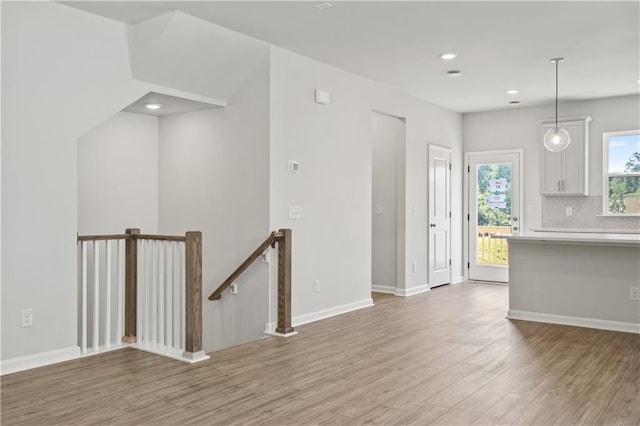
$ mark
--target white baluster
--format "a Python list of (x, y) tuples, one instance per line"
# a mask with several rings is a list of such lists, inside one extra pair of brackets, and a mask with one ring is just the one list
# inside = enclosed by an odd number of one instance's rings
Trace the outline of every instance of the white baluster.
[(94, 302), (93, 323), (94, 327), (93, 334), (93, 350), (97, 352), (99, 345), (99, 295), (100, 291), (99, 286), (100, 281), (99, 270), (100, 270), (99, 265), (99, 241), (94, 241)]
[(117, 249), (118, 282), (117, 297), (116, 299), (117, 303), (117, 321), (116, 344), (119, 344), (124, 334), (123, 326), (124, 298), (124, 248), (125, 240), (118, 240)]
[(157, 262), (157, 241), (153, 240), (151, 241), (152, 249), (152, 254), (150, 266), (151, 268), (151, 280), (150, 284), (151, 292), (151, 319), (152, 343), (153, 347), (157, 346), (158, 339), (157, 332)]
[(159, 295), (158, 300), (158, 323), (159, 345), (162, 350), (165, 346), (165, 278), (164, 272), (165, 266), (165, 249), (166, 241), (159, 241), (158, 266), (158, 290)]
[(81, 349), (83, 355), (87, 352), (87, 306), (88, 302), (87, 298), (88, 276), (88, 258), (87, 260), (88, 255), (87, 250), (88, 252), (87, 242), (82, 240), (81, 244), (82, 260), (82, 282), (81, 280), (82, 287), (81, 294), (82, 300), (81, 304), (82, 312), (82, 321), (81, 325), (82, 329), (81, 344)]
[(180, 329), (181, 323), (181, 306), (180, 277), (180, 242), (174, 242), (173, 258), (172, 261), (173, 266), (172, 287), (174, 296), (173, 299), (173, 347), (180, 349), (181, 335)]
[(143, 240), (138, 240), (137, 245), (137, 322), (136, 329), (137, 327), (137, 343), (142, 344), (145, 338), (144, 329), (144, 293), (145, 289), (144, 282), (144, 267), (145, 265), (143, 261), (145, 259), (144, 242)]
[(166, 256), (165, 273), (165, 277), (167, 287), (166, 294), (166, 324), (165, 328), (166, 332), (166, 345), (171, 348), (173, 347), (173, 274), (173, 250), (174, 242), (170, 241), (167, 244), (167, 249), (168, 255)]
[(151, 314), (150, 310), (151, 304), (151, 281), (150, 277), (151, 273), (150, 266), (151, 262), (152, 250), (149, 240), (145, 240), (145, 250), (146, 254), (145, 269), (145, 321), (145, 344), (150, 345), (152, 341), (151, 336), (150, 330)]
[(107, 270), (106, 279), (106, 292), (105, 315), (105, 339), (104, 337), (105, 348), (111, 348), (111, 291), (112, 269), (112, 241), (107, 239), (106, 244), (106, 266)]
[(185, 274), (186, 268), (186, 245), (183, 241), (180, 244), (180, 260), (181, 264), (180, 273), (180, 278), (181, 302), (181, 325), (180, 329), (181, 335), (181, 345), (180, 349), (184, 351), (186, 347), (186, 305), (185, 307), (186, 299), (186, 278)]

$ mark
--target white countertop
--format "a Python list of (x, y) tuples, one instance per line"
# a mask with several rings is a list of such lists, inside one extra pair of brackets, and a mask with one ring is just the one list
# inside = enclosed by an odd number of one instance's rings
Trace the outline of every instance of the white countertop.
[(610, 245), (621, 246), (640, 247), (640, 234), (603, 233), (593, 233), (589, 232), (585, 233), (572, 232), (568, 233), (556, 232), (532, 232), (519, 235), (507, 235), (503, 237), (512, 242), (530, 242), (565, 243), (585, 245)]
[(538, 232), (550, 232), (573, 233), (592, 233), (615, 234), (640, 234), (640, 229), (590, 229), (568, 228), (532, 228), (531, 231)]

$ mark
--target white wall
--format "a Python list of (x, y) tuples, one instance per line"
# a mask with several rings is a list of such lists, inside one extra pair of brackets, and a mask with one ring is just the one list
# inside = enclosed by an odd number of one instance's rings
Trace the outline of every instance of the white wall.
[[(365, 305), (370, 298), (371, 282), (372, 131), (371, 116), (373, 110), (406, 119), (406, 176), (405, 205), (401, 206), (400, 221), (405, 220), (406, 240), (404, 247), (404, 261), (399, 288), (406, 289), (426, 284), (427, 246), (427, 148), (429, 143), (452, 147), (455, 165), (453, 172), (453, 242), (454, 276), (461, 276), (461, 194), (462, 116), (338, 69), (280, 49), (273, 48), (271, 92), (271, 228), (288, 227), (293, 228), (293, 316), (303, 321), (314, 316)], [(314, 88), (330, 91), (331, 103), (325, 106), (313, 102)], [(304, 206), (303, 220), (288, 220), (288, 206)], [(296, 176), (287, 173), (287, 160), (299, 160), (301, 171)], [(313, 293), (313, 281), (321, 280), (321, 292)], [(411, 262), (416, 262), (418, 266), (416, 273), (409, 272)], [(415, 205), (418, 213), (413, 217), (410, 208)]]
[(404, 169), (398, 170), (399, 156), (404, 153), (405, 133), (405, 124), (401, 119), (374, 112), (372, 116), (372, 261), (372, 282), (374, 290), (379, 291), (395, 292), (397, 281), (397, 268), (398, 260), (398, 205), (404, 201), (404, 194), (399, 200), (398, 187), (398, 173), (404, 174)]
[[(464, 114), (464, 143), (465, 151), (476, 151), (500, 149), (524, 148), (524, 209), (525, 229), (540, 227), (542, 223), (542, 198), (539, 193), (540, 169), (540, 121), (554, 117), (554, 104), (533, 107), (480, 113)], [(591, 115), (589, 150), (590, 159), (589, 163), (590, 197), (581, 197), (587, 212), (581, 212), (592, 220), (583, 227), (594, 228), (612, 228), (637, 227), (638, 222), (625, 218), (613, 220), (595, 217), (601, 212), (602, 180), (602, 132), (621, 130), (631, 130), (640, 128), (640, 96), (629, 96), (559, 103), (559, 118)], [(550, 202), (567, 204), (580, 202), (580, 197), (558, 197)], [(592, 197), (598, 197), (594, 204)], [(574, 211), (578, 212), (574, 205)], [(573, 222), (579, 224), (584, 222)]]
[(198, 230), (203, 233), (203, 345), (206, 352), (261, 338), (268, 318), (268, 265), (256, 261), (237, 281), (239, 289), (238, 295), (232, 295), (227, 290), (219, 301), (209, 301), (205, 298), (219, 286), (269, 234), (269, 147), (269, 56), (263, 59), (229, 100), (226, 108), (168, 116), (160, 119), (159, 214), (159, 231), (164, 234), (182, 234), (187, 231)]
[[(77, 138), (145, 93), (142, 83), (131, 80), (125, 25), (50, 2), (2, 2), (2, 247), (2, 360), (53, 351), (62, 356), (73, 354), (76, 349), (76, 311), (77, 153)], [(33, 308), (34, 325), (28, 328), (20, 328), (20, 311), (24, 308)]]
[(114, 234), (123, 233), (126, 228), (140, 228), (143, 233), (158, 233), (158, 117), (124, 112), (120, 112), (99, 125), (78, 140), (78, 234), (83, 235)]

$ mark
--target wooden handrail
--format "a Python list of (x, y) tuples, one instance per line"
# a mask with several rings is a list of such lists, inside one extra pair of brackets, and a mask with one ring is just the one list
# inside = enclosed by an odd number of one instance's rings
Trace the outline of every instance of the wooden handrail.
[(283, 234), (280, 232), (273, 231), (270, 235), (252, 254), (248, 256), (246, 260), (207, 298), (210, 300), (219, 300), (224, 290), (230, 286), (261, 254), (270, 246), (274, 245), (278, 238), (282, 238)]
[(296, 333), (291, 325), (291, 268), (292, 262), (291, 255), (292, 251), (291, 249), (292, 233), (291, 229), (281, 229), (276, 232), (272, 232), (268, 238), (223, 282), (207, 299), (214, 300), (220, 299), (222, 292), (234, 282), (241, 273), (249, 267), (269, 246), (275, 247), (276, 242), (278, 245), (278, 270), (277, 325), (275, 331), (275, 335), (286, 336)]
[(134, 239), (143, 240), (150, 240), (173, 241), (179, 241), (183, 242), (187, 240), (185, 236), (175, 236), (161, 235), (143, 234), (139, 234), (137, 235), (132, 235), (133, 240)]
[(145, 240), (176, 241), (185, 242), (187, 237), (183, 236), (155, 235), (153, 234), (114, 234), (110, 235), (95, 235), (77, 236), (77, 241), (94, 241), (115, 240), (122, 239), (126, 240), (130, 239)]
[(77, 241), (79, 242), (84, 241), (90, 241), (113, 240), (124, 239), (128, 239), (131, 237), (127, 234), (115, 234), (111, 235), (90, 235), (82, 236), (78, 235), (77, 237)]

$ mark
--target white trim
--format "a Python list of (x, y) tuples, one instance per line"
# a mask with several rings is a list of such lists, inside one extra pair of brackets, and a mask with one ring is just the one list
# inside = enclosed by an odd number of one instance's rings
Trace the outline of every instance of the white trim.
[(205, 360), (210, 358), (204, 351), (200, 351), (193, 353), (188, 352), (177, 349), (170, 349), (168, 348), (163, 350), (159, 348), (158, 349), (147, 347), (136, 343), (132, 343), (129, 347), (136, 349), (158, 355), (163, 356), (184, 362), (191, 364)]
[[(446, 257), (449, 261), (448, 269), (449, 271), (449, 281), (451, 282), (453, 270), (451, 262), (452, 256), (451, 252), (452, 232), (452, 205), (451, 200), (452, 164), (452, 148), (441, 146), (429, 143), (427, 149), (427, 187), (431, 191), (431, 165), (432, 151), (445, 151), (448, 155), (448, 169), (447, 182), (445, 190), (446, 194), (446, 207), (449, 213), (448, 224), (448, 236)], [(431, 199), (429, 195), (427, 197), (427, 204), (426, 221), (425, 225), (427, 230), (427, 257), (426, 261), (427, 267), (427, 279), (431, 282), (431, 266), (430, 259), (431, 253), (430, 249), (431, 235), (431, 229), (429, 225), (431, 222)]]
[(560, 122), (571, 122), (582, 121), (588, 123), (592, 121), (592, 117), (588, 115), (586, 116), (581, 116), (559, 117), (556, 119), (556, 117), (542, 120), (540, 120), (540, 124), (552, 124), (556, 122), (557, 121), (560, 125)]
[(269, 331), (265, 331), (265, 333), (264, 333), (266, 336), (281, 337), (287, 338), (298, 334), (297, 330), (289, 333), (279, 333), (274, 331), (274, 332)]
[[(603, 142), (602, 147), (603, 151), (602, 176), (602, 214), (596, 216), (601, 217), (638, 217), (638, 214), (610, 213), (608, 203), (609, 205), (609, 177), (611, 176), (608, 169), (609, 167), (608, 161), (609, 151), (609, 137), (611, 136), (630, 135), (639, 134), (640, 130), (629, 130), (625, 131), (603, 132)], [(622, 173), (621, 176), (632, 175), (636, 173)]]
[(467, 172), (466, 179), (464, 176), (464, 169), (469, 170), (470, 164), (470, 157), (476, 155), (488, 155), (515, 154), (519, 154), (519, 192), (520, 214), (519, 219), (520, 223), (519, 227), (521, 232), (525, 230), (524, 221), (525, 212), (524, 199), (524, 185), (525, 173), (524, 148), (517, 148), (515, 149), (481, 151), (472, 151), (464, 153), (463, 186), (463, 276), (464, 281), (469, 280), (469, 268), (464, 265), (470, 264), (469, 227), (470, 220), (464, 219), (464, 217), (470, 214), (469, 191), (469, 185), (470, 171)]
[(456, 276), (458, 277), (453, 277), (451, 284), (458, 284), (466, 281), (464, 276)]
[(509, 310), (506, 318), (510, 319), (530, 321), (547, 323), (574, 326), (598, 329), (639, 334), (640, 334), (640, 323), (632, 323), (586, 318), (559, 315), (515, 310)]
[(406, 297), (411, 296), (429, 291), (430, 291), (430, 287), (428, 284), (424, 284), (426, 285), (423, 285), (406, 289), (396, 289), (395, 295), (398, 296)]
[(292, 325), (295, 327), (328, 318), (346, 313), (368, 307), (374, 306), (372, 298), (368, 298), (363, 300), (318, 311), (297, 316), (292, 318)]
[(372, 285), (372, 292), (386, 293), (391, 294), (395, 294), (397, 289), (393, 286)]
[(29, 355), (1, 361), (0, 366), (0, 375), (4, 375), (39, 367), (54, 364), (79, 358), (80, 356), (80, 348), (76, 346)]
[(103, 345), (104, 346), (99, 346), (98, 350), (94, 351), (93, 349), (89, 349), (86, 353), (82, 354), (81, 352), (80, 356), (81, 358), (100, 354), (110, 352), (116, 350), (122, 349), (122, 348), (130, 346), (130, 344), (121, 342), (113, 344), (109, 348), (107, 348)]

